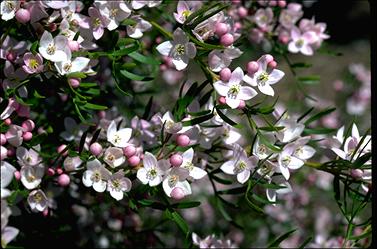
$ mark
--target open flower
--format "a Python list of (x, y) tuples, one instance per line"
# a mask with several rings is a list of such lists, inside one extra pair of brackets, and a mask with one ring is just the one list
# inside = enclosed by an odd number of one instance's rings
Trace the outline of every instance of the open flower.
[(203, 178), (207, 173), (206, 171), (200, 168), (193, 165), (192, 160), (193, 162), (194, 150), (191, 148), (187, 150), (182, 154), (183, 161), (180, 167), (184, 168), (189, 171), (189, 176), (195, 179), (195, 180)]
[(189, 171), (187, 169), (179, 167), (174, 167), (170, 169), (163, 182), (163, 187), (164, 191), (167, 196), (171, 197), (171, 194), (174, 188), (179, 188), (183, 191), (184, 195), (184, 196), (192, 194), (191, 187), (188, 181), (186, 180), (189, 175)]
[(64, 75), (75, 72), (79, 72), (83, 71), (83, 69), (87, 67), (90, 61), (90, 59), (89, 58), (81, 57), (77, 57), (73, 60), (72, 61), (69, 57), (67, 60), (63, 61), (56, 62), (55, 65), (56, 68), (59, 73), (59, 74)]
[(93, 36), (96, 40), (100, 39), (103, 35), (104, 33), (104, 29), (109, 23), (110, 22), (106, 17), (102, 16), (98, 9), (94, 8), (95, 7), (91, 7), (88, 9), (88, 13), (90, 17), (89, 26), (93, 34)]
[(40, 149), (40, 145), (36, 146), (34, 146), (34, 147), (28, 150), (26, 148), (22, 147), (18, 147), (16, 153), (19, 165), (24, 166), (34, 166), (39, 164), (42, 160), (38, 153)]
[(243, 184), (249, 179), (250, 175), (250, 171), (254, 168), (255, 168), (258, 162), (258, 158), (255, 156), (247, 157), (247, 155), (243, 148), (237, 144), (234, 145), (233, 154), (233, 158), (230, 160), (224, 163), (220, 168), (221, 170), (227, 174), (233, 175), (237, 175), (237, 179), (239, 183)]
[(9, 196), (11, 192), (7, 189), (6, 188), (11, 182), (13, 178), (14, 174), (14, 173), (16, 170), (16, 168), (7, 162), (2, 160), (1, 163), (1, 198), (5, 198)]
[(7, 21), (15, 17), (15, 13), (19, 7), (21, 1), (16, 1), (12, 0), (10, 1), (2, 1), (0, 5), (1, 13), (1, 19), (5, 21)]
[(129, 145), (128, 142), (130, 140), (132, 132), (132, 129), (130, 128), (125, 128), (117, 130), (116, 124), (114, 120), (110, 123), (110, 124), (107, 130), (107, 141), (108, 141), (117, 147), (123, 148)]
[(143, 8), (144, 6), (148, 6), (150, 8), (158, 6), (162, 1), (163, 0), (132, 0), (131, 5), (133, 9), (137, 10)]
[(169, 166), (164, 162), (166, 161), (161, 161), (157, 162), (157, 160), (154, 155), (148, 152), (147, 151), (144, 155), (143, 162), (143, 167), (138, 170), (137, 173), (137, 177), (144, 185), (149, 184), (151, 187), (159, 185), (162, 181), (162, 177)]
[(31, 192), (30, 193), (27, 199), (27, 201), (32, 211), (37, 212), (37, 211), (42, 212), (48, 207), (48, 199), (44, 192), (42, 190), (38, 189), (39, 190), (34, 190)]
[(25, 72), (30, 74), (42, 72), (44, 67), (43, 64), (43, 60), (42, 56), (38, 53), (35, 55), (31, 54), (33, 53), (27, 52), (29, 53), (25, 53), (23, 57), (25, 66), (24, 64), (22, 67)]
[[(277, 194), (278, 195), (280, 195), (292, 192), (292, 190), (291, 186), (283, 177), (279, 176), (273, 176), (270, 182), (271, 184), (271, 181), (275, 184), (281, 187), (282, 188), (276, 189), (274, 189), (270, 188), (266, 189), (266, 193), (267, 199), (271, 202), (276, 202)], [(271, 204), (274, 206), (276, 206), (276, 203)]]
[(285, 143), (290, 142), (295, 139), (299, 137), (303, 131), (305, 127), (305, 125), (301, 123), (298, 123), (293, 117), (289, 117), (287, 118), (283, 118), (279, 120), (276, 124), (276, 126), (284, 126), (284, 128), (283, 129), (276, 132), (276, 136), (279, 140), (281, 142)]
[(176, 20), (178, 22), (182, 24), (186, 21), (187, 17), (188, 17), (192, 14), (194, 10), (191, 8), (190, 7), (186, 1), (179, 0), (177, 6), (177, 13), (173, 13), (174, 17)]
[(127, 25), (127, 34), (132, 38), (133, 38), (137, 39), (142, 37), (144, 32), (150, 29), (152, 26), (149, 22), (141, 18), (140, 16), (136, 15), (134, 17), (133, 15), (130, 19), (136, 22), (136, 24), (133, 24)]
[(87, 169), (84, 173), (82, 179), (83, 184), (87, 187), (93, 187), (94, 190), (98, 192), (103, 192), (105, 191), (107, 186), (107, 182), (110, 178), (111, 174), (111, 172), (106, 169), (103, 164), (102, 165), (98, 159), (95, 159), (87, 163)]
[(110, 193), (111, 196), (115, 199), (119, 201), (119, 200), (123, 199), (124, 193), (125, 192), (127, 192), (131, 190), (132, 183), (131, 182), (128, 178), (124, 176), (124, 174), (123, 170), (120, 170), (112, 175), (108, 181), (107, 185), (107, 189)]
[(29, 166), (27, 165), (22, 167), (20, 172), (21, 174), (21, 181), (22, 183), (25, 187), (26, 188), (30, 190), (35, 188), (41, 183), (43, 175), (44, 175), (45, 167), (41, 164), (33, 166)]
[(272, 87), (270, 86), (281, 80), (281, 78), (286, 74), (280, 70), (276, 69), (273, 69), (269, 74), (267, 71), (267, 65), (266, 56), (263, 56), (257, 60), (258, 66), (259, 64), (258, 71), (251, 75), (246, 74), (243, 79), (244, 81), (252, 86), (258, 86), (258, 88), (262, 93), (267, 95), (274, 96), (274, 91)]
[(305, 161), (299, 158), (296, 154), (297, 145), (293, 143), (285, 145), (279, 155), (278, 160), (279, 169), (282, 174), (287, 181), (290, 177), (290, 173), (289, 169), (298, 169), (302, 167), (304, 165)]
[(174, 121), (172, 113), (169, 111), (165, 113), (161, 119), (161, 121), (164, 125), (165, 123), (164, 130), (166, 132), (172, 134), (174, 134), (178, 132), (182, 129), (182, 125), (181, 122), (176, 122)]
[(124, 163), (125, 161), (125, 157), (122, 149), (115, 147), (111, 147), (107, 148), (104, 154), (104, 160), (107, 164), (113, 168), (117, 167)]
[(109, 2), (98, 1), (98, 3), (100, 3), (98, 7), (101, 14), (103, 16), (109, 20), (108, 24), (107, 25), (108, 30), (112, 31), (113, 30), (117, 28), (122, 21), (128, 17), (131, 13), (131, 11), (124, 2), (118, 1), (107, 1)]
[(45, 31), (42, 36), (40, 42), (40, 46), (38, 50), (41, 55), (46, 59), (54, 62), (65, 61), (70, 57), (70, 50), (68, 46), (68, 40), (65, 36), (59, 35), (54, 38), (52, 37), (51, 33)]
[(288, 45), (288, 50), (293, 53), (297, 53), (300, 52), (305, 55), (309, 55), (307, 56), (313, 55), (313, 48), (310, 46), (317, 40), (316, 36), (317, 37), (316, 33), (313, 31), (306, 31), (305, 33), (301, 34), (300, 30), (298, 28), (294, 27), (291, 31), (291, 36), (292, 40)]
[(173, 41), (166, 41), (157, 46), (156, 50), (161, 54), (172, 58), (172, 62), (177, 70), (182, 70), (186, 68), (190, 59), (194, 58), (196, 54), (196, 48), (194, 44), (190, 42), (188, 38), (182, 29), (178, 28), (173, 32)]
[(252, 98), (257, 95), (257, 92), (249, 86), (241, 86), (241, 82), (244, 77), (244, 73), (240, 67), (237, 67), (232, 73), (229, 82), (218, 81), (213, 84), (215, 89), (221, 96), (225, 96), (226, 104), (233, 109), (237, 108), (242, 100), (246, 101)]

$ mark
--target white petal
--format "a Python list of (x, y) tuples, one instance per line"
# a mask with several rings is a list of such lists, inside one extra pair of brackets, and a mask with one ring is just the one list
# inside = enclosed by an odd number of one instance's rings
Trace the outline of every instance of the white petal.
[(83, 57), (77, 57), (77, 59), (76, 57), (72, 63), (72, 67), (71, 72), (81, 72), (86, 66), (87, 68), (87, 66), (90, 61), (90, 59)]
[(270, 96), (274, 96), (274, 91), (272, 87), (267, 83), (266, 83), (262, 86), (263, 85), (258, 85), (258, 89), (263, 93)]
[(107, 184), (105, 181), (99, 180), (101, 181), (95, 182), (93, 184), (93, 189), (98, 192), (104, 192), (106, 190)]
[(185, 162), (192, 162), (194, 153), (194, 150), (191, 148), (187, 150), (182, 154), (183, 160), (183, 165), (184, 163)]
[(149, 186), (154, 187), (152, 186), (156, 186), (160, 184), (162, 180), (161, 176), (156, 176), (153, 180), (149, 181)]
[(250, 84), (252, 86), (257, 86), (257, 83), (255, 79), (257, 77), (250, 77), (247, 73), (245, 76), (244, 74), (243, 81), (244, 81), (248, 84)]
[(353, 124), (352, 129), (352, 137), (354, 137), (358, 139), (360, 138), (359, 132), (357, 127), (356, 124)]
[(84, 172), (82, 179), (83, 184), (87, 187), (91, 187), (93, 184), (93, 180), (92, 182), (91, 177), (93, 173), (93, 172), (88, 170)]
[(306, 145), (302, 147), (302, 153), (301, 153), (299, 158), (303, 160), (306, 160), (312, 157), (315, 153), (316, 152), (315, 149), (309, 146)]
[(39, 43), (40, 47), (42, 47), (47, 48), (49, 44), (53, 43), (53, 39), (52, 34), (47, 31), (44, 31), (44, 32)]
[(243, 171), (238, 174), (237, 175), (237, 179), (239, 183), (243, 184), (249, 179), (250, 175), (250, 171), (249, 170), (245, 170)]
[(301, 168), (304, 164), (305, 163), (301, 160), (295, 157), (291, 157), (291, 160), (288, 166), (291, 169), (297, 169)]
[(232, 160), (230, 161), (228, 161), (223, 164), (220, 168), (221, 170), (227, 174), (233, 175), (235, 174), (234, 172), (235, 164), (234, 166), (235, 162)]
[(233, 109), (234, 109), (238, 107), (240, 103), (240, 99), (233, 99), (226, 97), (226, 104)]
[(232, 73), (229, 82), (230, 85), (237, 84), (238, 84), (243, 80), (244, 76), (243, 70), (239, 67), (237, 67)]
[(167, 56), (168, 56), (173, 46), (171, 42), (170, 41), (166, 41), (162, 43), (157, 46), (156, 48), (160, 54)]
[(331, 148), (331, 150), (337, 154), (340, 158), (345, 159), (347, 158), (347, 156), (345, 152), (337, 148)]
[(190, 176), (197, 180), (197, 179), (201, 179), (202, 178), (206, 175), (207, 175), (207, 172), (204, 170), (198, 167), (193, 167), (193, 168), (190, 172)]
[(171, 197), (172, 188), (170, 187), (168, 181), (169, 181), (167, 177), (163, 182), (162, 187), (163, 185), (163, 189), (165, 193), (168, 197)]
[(149, 152), (145, 152), (143, 160), (143, 164), (146, 169), (150, 169), (150, 168), (158, 166), (157, 165), (157, 160), (154, 155)]
[(196, 56), (196, 46), (192, 43), (191, 42), (186, 45), (187, 56), (192, 59), (193, 58)]
[(289, 52), (294, 53), (298, 53), (299, 51), (299, 49), (296, 45), (294, 41), (291, 41), (288, 46), (288, 48)]
[(253, 88), (245, 86), (241, 86), (239, 96), (238, 94), (239, 99), (244, 100), (248, 100), (256, 96), (257, 94), (257, 93)]
[(147, 177), (147, 170), (144, 168), (140, 168), (137, 172), (137, 177), (144, 185), (148, 184), (149, 181)]
[(301, 49), (302, 50), (300, 50), (302, 54), (309, 56), (313, 55), (313, 53), (314, 53), (312, 48), (311, 46), (307, 44), (308, 45), (304, 45)]
[(115, 199), (118, 201), (122, 199), (123, 199), (124, 196), (123, 191), (110, 190), (110, 195)]
[(290, 176), (290, 173), (288, 168), (284, 166), (279, 165), (279, 167), (280, 171), (286, 180), (288, 180)]
[(185, 60), (184, 61), (185, 57), (180, 57), (182, 58), (173, 59), (172, 62), (177, 70), (180, 71), (186, 68), (188, 64)]
[(109, 143), (115, 134), (117, 130), (115, 121), (113, 120), (108, 127), (107, 132), (107, 141), (109, 141)]
[(266, 189), (266, 193), (267, 199), (271, 202), (276, 202), (276, 191), (273, 189)]
[(226, 84), (221, 81), (218, 81), (214, 83), (213, 86), (219, 95), (223, 96), (227, 96), (229, 89), (230, 88), (228, 84)]
[(276, 83), (282, 79), (284, 77), (285, 73), (283, 71), (276, 69), (275, 69), (269, 74), (269, 78), (267, 82), (265, 82), (271, 85)]
[(119, 147), (126, 147), (128, 145), (128, 141), (130, 140), (132, 133), (132, 129), (130, 128), (123, 128), (125, 129), (120, 129), (117, 133), (117, 135), (119, 135), (121, 139), (121, 141), (116, 145)]
[(189, 185), (188, 181), (179, 181), (178, 183), (177, 181), (176, 187), (180, 187), (184, 192), (185, 195), (190, 195), (192, 192), (190, 184)]

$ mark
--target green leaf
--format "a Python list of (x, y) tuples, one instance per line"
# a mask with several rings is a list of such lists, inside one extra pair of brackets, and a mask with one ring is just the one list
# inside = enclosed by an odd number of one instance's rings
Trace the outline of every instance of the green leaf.
[(307, 120), (306, 120), (304, 124), (306, 125), (306, 126), (314, 121), (319, 119), (324, 116), (327, 115), (336, 110), (336, 108), (330, 108), (326, 109), (318, 113), (317, 113), (311, 117)]
[(356, 159), (354, 163), (352, 164), (352, 168), (357, 169), (362, 167), (367, 161), (371, 159), (372, 154), (373, 153), (369, 152)]
[(85, 88), (98, 87), (98, 84), (96, 83), (85, 82), (81, 82), (80, 84), (80, 88)]
[(294, 63), (290, 65), (292, 68), (308, 68), (312, 66), (312, 64), (303, 62), (297, 62), (299, 63)]
[(310, 75), (306, 76), (302, 76), (298, 77), (298, 81), (304, 84), (310, 85), (317, 84), (320, 82), (320, 76), (318, 75)]
[(221, 112), (220, 110), (216, 105), (216, 110), (219, 116), (227, 123), (232, 126), (236, 126), (238, 124), (229, 118), (223, 113), (222, 114), (222, 110)]
[(88, 109), (95, 110), (107, 110), (108, 108), (108, 107), (100, 105), (90, 103), (86, 103), (83, 107)]
[(79, 147), (79, 153), (80, 155), (83, 150), (86, 140), (86, 139), (89, 129), (85, 131), (81, 137)]
[(286, 127), (282, 126), (274, 126), (272, 127), (258, 127), (259, 130), (266, 131), (271, 131), (269, 132), (273, 131), (277, 131), (282, 130)]
[(131, 19), (126, 19), (124, 20), (119, 24), (123, 26), (136, 25), (137, 23), (135, 20)]
[(289, 237), (290, 235), (296, 231), (296, 229), (292, 229), (294, 230), (291, 230), (285, 233), (277, 238), (272, 242), (269, 244), (268, 248), (278, 247), (282, 241), (283, 241)]
[(45, 98), (47, 97), (43, 96), (36, 91), (38, 90), (34, 90), (33, 95), (34, 97), (39, 98)]
[(153, 58), (152, 57), (148, 57), (141, 54), (136, 51), (129, 54), (127, 55), (130, 57), (137, 61), (138, 61), (144, 64), (156, 65), (160, 65), (161, 63)]
[(280, 152), (281, 150), (282, 149), (274, 145), (269, 141), (268, 140), (262, 133), (258, 131), (258, 133), (257, 133), (261, 143), (265, 145), (271, 150), (275, 152)]
[(123, 47), (130, 44), (135, 43), (135, 39), (129, 38), (120, 38), (117, 43), (116, 46), (119, 47)]
[(203, 110), (205, 111), (193, 112), (188, 112), (188, 114), (194, 117), (196, 117), (206, 115), (212, 112), (210, 111), (212, 110)]
[(320, 127), (318, 128), (313, 129), (307, 128), (304, 129), (304, 133), (305, 135), (316, 134), (327, 134), (335, 132), (337, 129), (328, 128)]
[(179, 202), (181, 203), (176, 203), (171, 206), (172, 208), (181, 209), (193, 208), (194, 207), (200, 206), (201, 202)]
[(232, 181), (220, 178), (215, 175), (211, 175), (211, 176), (213, 179), (214, 180), (225, 185), (229, 185), (234, 183)]
[(37, 50), (39, 43), (40, 42), (36, 41), (32, 43), (30, 50), (34, 56), (35, 55), (37, 54)]
[(186, 222), (182, 217), (180, 214), (175, 211), (171, 212), (172, 221), (176, 221), (175, 222), (185, 235), (187, 238), (190, 232), (189, 229), (189, 227)]
[(193, 126), (193, 125), (202, 123), (211, 119), (214, 115), (213, 113), (209, 113), (209, 114), (202, 116), (186, 121), (182, 122), (182, 125), (185, 126)]
[(147, 105), (146, 106), (144, 113), (142, 117), (142, 119), (147, 120), (149, 116), (153, 102), (153, 96), (151, 96), (149, 100)]
[(141, 81), (146, 77), (138, 75), (130, 72), (124, 69), (125, 70), (120, 70), (120, 73), (124, 76), (132, 80), (139, 81)]
[(126, 48), (125, 48), (118, 50), (115, 51), (108, 55), (111, 55), (115, 57), (120, 56), (124, 56), (129, 54), (139, 49), (139, 44), (138, 42), (134, 42), (132, 45)]
[(310, 109), (300, 116), (297, 120), (297, 122), (298, 122), (308, 115), (308, 114), (314, 110), (314, 107), (311, 107)]
[(305, 240), (298, 248), (301, 249), (305, 248), (305, 246), (314, 238), (311, 236), (306, 239)]
[(225, 190), (218, 191), (218, 194), (227, 195), (243, 194), (245, 193), (246, 189), (246, 187), (240, 187), (236, 188)]
[(72, 72), (74, 73), (67, 74), (67, 78), (78, 78), (83, 79), (81, 78), (86, 78), (86, 74), (82, 72)]
[(90, 145), (94, 143), (95, 141), (96, 143), (96, 139), (97, 140), (99, 135), (101, 131), (101, 128), (97, 129), (93, 135), (93, 136), (90, 142)]

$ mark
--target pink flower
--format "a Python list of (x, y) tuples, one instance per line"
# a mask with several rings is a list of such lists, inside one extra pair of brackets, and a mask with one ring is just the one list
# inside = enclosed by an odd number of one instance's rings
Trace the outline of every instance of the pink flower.
[(27, 52), (29, 53), (25, 53), (24, 57), (23, 57), (25, 65), (22, 66), (23, 70), (27, 73), (31, 74), (41, 72), (43, 71), (43, 60), (42, 56), (38, 53), (35, 55), (31, 54), (33, 53)]
[(291, 36), (292, 40), (288, 45), (288, 50), (293, 53), (297, 53), (300, 52), (305, 55), (309, 55), (307, 56), (313, 55), (313, 49), (311, 46), (317, 39), (316, 33), (312, 31), (308, 31), (302, 34), (298, 28), (293, 28), (291, 31)]

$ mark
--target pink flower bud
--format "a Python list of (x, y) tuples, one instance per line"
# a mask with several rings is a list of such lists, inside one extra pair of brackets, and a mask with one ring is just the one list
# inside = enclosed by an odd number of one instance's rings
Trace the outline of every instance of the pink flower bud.
[(188, 136), (184, 134), (180, 134), (182, 135), (178, 135), (176, 139), (176, 142), (178, 146), (184, 147), (189, 145), (190, 144), (190, 140), (189, 136)]
[(48, 26), (48, 27), (50, 31), (51, 32), (52, 32), (56, 31), (57, 27), (57, 24), (55, 23), (50, 23)]
[(51, 176), (55, 175), (55, 170), (52, 168), (48, 168), (47, 171), (47, 175)]
[(156, 38), (155, 42), (158, 44), (159, 44), (163, 41), (161, 37), (160, 36)]
[(277, 62), (276, 61), (272, 61), (268, 63), (268, 68), (269, 66), (272, 70), (273, 69), (277, 67)]
[(74, 78), (70, 78), (69, 77), (68, 82), (73, 88), (75, 88), (79, 87), (80, 83), (80, 79)]
[(278, 2), (278, 6), (282, 8), (284, 8), (286, 5), (287, 4), (285, 0), (279, 0)]
[(182, 188), (178, 187), (174, 187), (176, 188), (173, 188), (171, 193), (171, 197), (176, 200), (180, 200), (184, 198), (185, 196), (185, 194)]
[(35, 127), (35, 123), (31, 120), (29, 119), (25, 121), (22, 124), (22, 128), (26, 131), (31, 132)]
[(30, 141), (31, 140), (33, 136), (31, 132), (24, 132), (22, 136), (25, 142), (26, 141)]
[(63, 172), (62, 167), (61, 169), (60, 167), (56, 169), (56, 173), (59, 175), (61, 175)]
[(48, 208), (45, 208), (42, 213), (43, 213), (43, 216), (46, 217), (47, 217), (49, 212)]
[[(64, 152), (62, 151), (68, 146), (64, 144), (60, 145), (57, 149), (57, 152), (60, 153)], [(66, 151), (61, 155), (66, 156), (68, 155), (68, 151)]]
[(1, 145), (2, 145), (6, 144), (7, 140), (6, 136), (4, 134), (0, 134), (0, 141)]
[(225, 68), (221, 70), (220, 73), (220, 78), (221, 80), (226, 82), (227, 80), (228, 82), (231, 77), (231, 70), (229, 68)]
[(220, 37), (228, 32), (228, 26), (224, 23), (219, 22), (219, 24), (218, 22), (215, 26), (215, 31), (216, 35)]
[(106, 112), (104, 111), (99, 111), (98, 114), (97, 114), (100, 119), (104, 119), (106, 116)]
[(228, 33), (223, 35), (222, 35), (220, 39), (220, 42), (222, 45), (227, 47), (233, 44), (234, 40), (234, 39), (233, 35), (232, 35)]
[(183, 160), (182, 156), (178, 154), (175, 154), (171, 156), (169, 162), (170, 160), (170, 164), (175, 167), (179, 167), (182, 164)]
[(241, 22), (237, 22), (235, 23), (234, 24), (233, 30), (234, 32), (240, 29), (242, 29), (243, 26)]
[(224, 96), (221, 96), (221, 98), (220, 96), (218, 100), (220, 104), (226, 104), (226, 98)]
[(16, 153), (16, 152), (15, 148), (11, 147), (7, 150), (7, 157), (11, 157), (15, 155)]
[(68, 186), (70, 182), (70, 177), (66, 174), (61, 174), (58, 178), (58, 184), (63, 187)]
[(344, 84), (343, 81), (339, 80), (337, 80), (335, 81), (333, 86), (335, 91), (340, 91), (344, 88)]
[(128, 163), (131, 164), (129, 165), (134, 167), (137, 166), (140, 162), (140, 157), (139, 157), (135, 155), (133, 156), (129, 158), (128, 159)]
[(124, 148), (123, 147), (123, 152), (126, 157), (129, 158), (135, 155), (136, 151), (136, 149), (133, 145), (129, 145), (131, 146), (128, 146)]
[(6, 59), (12, 62), (16, 59), (16, 53), (13, 51), (8, 51), (8, 53), (6, 55)]
[(29, 10), (21, 8), (15, 13), (16, 20), (19, 22), (24, 24), (30, 21), (30, 14)]
[(237, 10), (239, 17), (244, 18), (248, 15), (248, 10), (244, 7), (242, 6), (237, 9)]
[(160, 70), (162, 71), (166, 71), (168, 69), (167, 65), (163, 64), (160, 65)]
[(364, 172), (360, 169), (352, 169), (351, 172), (351, 176), (356, 179), (358, 179), (362, 177), (363, 173)]
[(287, 44), (288, 43), (290, 38), (288, 38), (290, 37), (286, 35), (283, 35), (279, 36), (279, 41), (284, 44)]
[(99, 143), (95, 142), (96, 143), (91, 144), (89, 150), (90, 148), (90, 152), (95, 156), (99, 156), (100, 155), (102, 151), (102, 147)]
[(277, 1), (273, 0), (274, 1), (271, 1), (270, 0), (269, 5), (273, 7), (277, 5)]
[(14, 174), (15, 179), (18, 181), (20, 180), (21, 176), (21, 175), (20, 171), (15, 171)]
[(80, 47), (80, 44), (76, 41), (68, 41), (68, 47), (70, 48), (71, 52), (79, 51)]
[(244, 100), (240, 100), (239, 106), (237, 108), (242, 110), (246, 105), (246, 104)]
[(4, 120), (4, 124), (9, 126), (10, 124), (11, 126), (12, 122), (10, 118), (8, 118)]
[(0, 151), (1, 151), (0, 155), (2, 161), (3, 160), (7, 158), (8, 150), (7, 148), (3, 147), (2, 146)]
[(268, 63), (274, 60), (274, 57), (272, 55), (268, 54), (264, 55), (265, 57), (266, 63)]
[(249, 62), (248, 62), (247, 66), (247, 70), (249, 75), (253, 75), (254, 73), (258, 71), (259, 67), (259, 64), (255, 61), (251, 61)]

